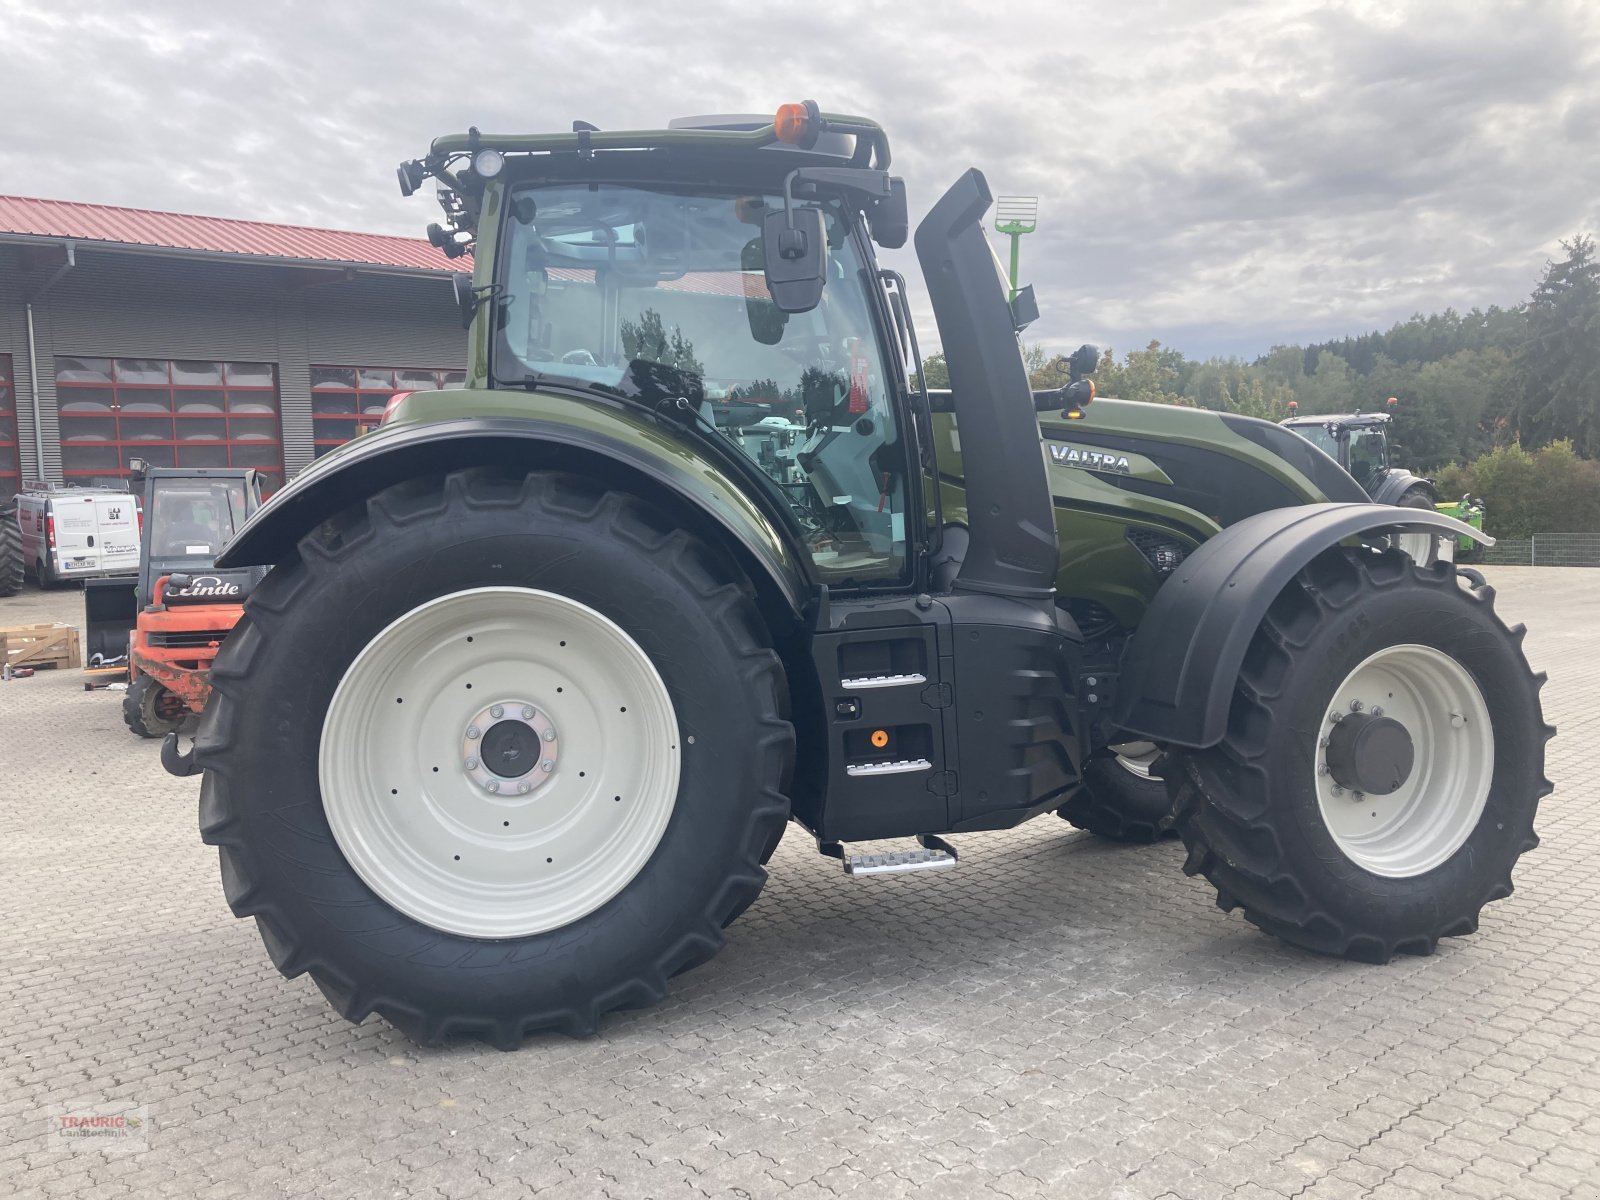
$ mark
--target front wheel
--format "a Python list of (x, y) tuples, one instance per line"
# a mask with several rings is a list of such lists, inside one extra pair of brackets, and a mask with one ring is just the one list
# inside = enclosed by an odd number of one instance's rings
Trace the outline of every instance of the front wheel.
[(1494, 591), (1477, 575), (1440, 562), (1423, 568), (1401, 552), (1336, 548), (1319, 555), (1276, 599), (1247, 652), (1223, 743), (1208, 750), (1171, 752), (1164, 767), (1190, 874), (1203, 873), (1217, 889), (1219, 906), (1296, 945), (1356, 960), (1384, 963), (1398, 953), (1431, 954), (1440, 938), (1473, 933), (1483, 905), (1510, 894), (1512, 865), (1538, 842), (1532, 827), (1537, 801), (1552, 790), (1544, 774), (1544, 744), (1555, 731), (1544, 724), (1538, 695), (1543, 679), (1530, 672), (1521, 650), (1522, 629), (1508, 629), (1493, 610)]
[(219, 846), (224, 889), (236, 915), (255, 917), (273, 961), (287, 977), (309, 972), (333, 1007), (352, 1021), (376, 1011), (421, 1043), (466, 1033), (510, 1049), (536, 1030), (590, 1034), (605, 1011), (659, 1002), (669, 977), (714, 955), (728, 925), (762, 890), (763, 862), (786, 824), (793, 729), (783, 717), (783, 672), (741, 573), (725, 557), (634, 497), (571, 476), (473, 471), (393, 487), (317, 529), (256, 590), (212, 668), (213, 695), (197, 741), (203, 838)]
[(128, 728), (138, 736), (150, 739), (162, 739), (169, 733), (178, 731), (190, 714), (187, 704), (177, 695), (147, 675), (140, 675), (131, 682), (123, 697), (123, 717)]

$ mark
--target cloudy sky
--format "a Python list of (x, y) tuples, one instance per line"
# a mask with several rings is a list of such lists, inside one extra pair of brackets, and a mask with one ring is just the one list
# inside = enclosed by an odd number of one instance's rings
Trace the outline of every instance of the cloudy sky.
[[(467, 127), (520, 132), (565, 128), (577, 116), (610, 128), (646, 127), (689, 112), (769, 112), (786, 100), (815, 98), (827, 109), (873, 115), (888, 128), (918, 216), (964, 167), (980, 166), (996, 192), (1040, 195), (1040, 231), (1024, 241), (1024, 276), (1035, 283), (1045, 315), (1028, 335), (1061, 350), (1087, 340), (1124, 348), (1158, 338), (1191, 354), (1257, 354), (1275, 343), (1364, 331), (1420, 311), (1522, 301), (1561, 238), (1600, 227), (1600, 6), (1593, 0), (1401, 0), (1303, 3), (1298, 0), (1057, 0), (1048, 3), (616, 0), (595, 6), (496, 0), (331, 0), (291, 2), (0, 0), (1, 192), (415, 235), (437, 213), (429, 198), (400, 199), (392, 166), (424, 151), (431, 136)], [(909, 254), (892, 263), (913, 275)]]

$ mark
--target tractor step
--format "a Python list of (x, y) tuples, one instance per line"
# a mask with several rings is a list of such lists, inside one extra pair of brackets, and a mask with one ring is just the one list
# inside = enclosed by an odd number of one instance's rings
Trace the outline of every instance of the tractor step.
[(840, 859), (845, 874), (853, 876), (877, 875), (952, 868), (957, 864), (958, 857), (954, 848), (942, 840), (931, 835), (919, 835), (917, 840), (920, 844), (918, 849), (862, 854), (848, 854), (840, 843), (823, 843), (818, 846), (824, 854)]

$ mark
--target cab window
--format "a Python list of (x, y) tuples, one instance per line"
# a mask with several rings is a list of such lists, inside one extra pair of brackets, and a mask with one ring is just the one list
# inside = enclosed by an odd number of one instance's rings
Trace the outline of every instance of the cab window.
[(629, 395), (643, 373), (694, 399), (704, 424), (754, 462), (769, 482), (769, 492), (794, 515), (818, 573), (833, 584), (901, 579), (907, 572), (905, 447), (895, 410), (894, 362), (884, 363), (866, 288), (874, 285), (841, 212), (824, 206), (829, 235), (828, 279), (818, 306), (808, 313), (784, 314), (767, 297), (760, 216), (783, 201), (774, 195), (705, 194), (618, 185), (526, 186), (511, 193), (501, 263), (503, 289), (494, 373), (505, 384), (550, 383)]

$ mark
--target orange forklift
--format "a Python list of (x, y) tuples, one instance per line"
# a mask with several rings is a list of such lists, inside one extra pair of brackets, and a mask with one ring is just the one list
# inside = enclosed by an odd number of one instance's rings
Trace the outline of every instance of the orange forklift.
[(112, 666), (119, 652), (126, 655), (129, 685), (122, 704), (125, 722), (135, 734), (160, 739), (203, 710), (210, 691), (209, 670), (221, 644), (243, 613), (243, 601), (265, 572), (262, 567), (219, 571), (213, 566), (218, 553), (262, 502), (259, 473), (245, 468), (161, 468), (134, 461), (132, 476), (143, 492), (140, 570), (136, 580), (86, 580), (86, 622), (91, 658)]

